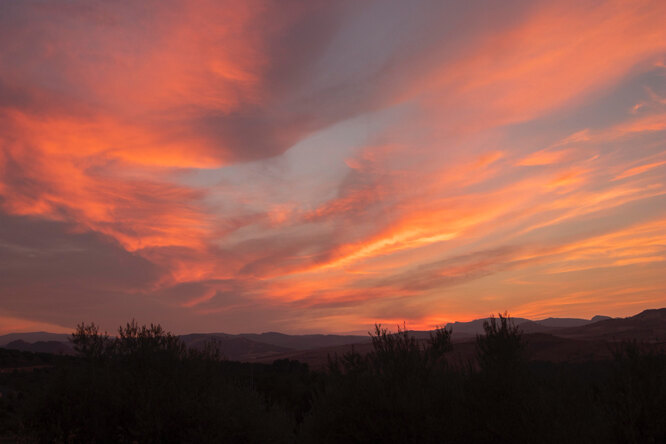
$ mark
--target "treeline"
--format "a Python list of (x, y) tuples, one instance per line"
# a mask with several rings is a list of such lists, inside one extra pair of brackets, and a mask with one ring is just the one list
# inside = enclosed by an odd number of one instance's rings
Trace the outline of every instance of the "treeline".
[(79, 326), (72, 338), (78, 357), (45, 358), (49, 365), (30, 372), (0, 373), (0, 437), (12, 442), (112, 443), (228, 442), (233, 443), (446, 443), (510, 443), (612, 442), (633, 443), (666, 442), (666, 356), (634, 342), (616, 346), (613, 361), (564, 364), (531, 361), (526, 354), (525, 338), (506, 316), (499, 316), (484, 324), (485, 334), (478, 337), (476, 359), (463, 364), (450, 362), (451, 338), (449, 330), (436, 329), (427, 342), (417, 340), (402, 328), (394, 334), (378, 326), (372, 338), (372, 350), (364, 355), (353, 352), (331, 359), (326, 371), (312, 371), (305, 364), (281, 359), (270, 365), (224, 361), (213, 341), (202, 349), (187, 349), (180, 339), (157, 326), (139, 326), (134, 321), (121, 328), (114, 338), (100, 332), (94, 324)]

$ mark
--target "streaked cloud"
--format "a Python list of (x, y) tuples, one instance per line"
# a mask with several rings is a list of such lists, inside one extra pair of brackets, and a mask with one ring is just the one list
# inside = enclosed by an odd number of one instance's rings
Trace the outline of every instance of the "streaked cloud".
[(406, 321), (418, 329), (506, 310), (525, 316), (619, 314), (666, 302), (664, 219), (666, 156), (666, 3), (653, 1), (455, 3), (380, 1), (360, 2), (196, 1), (155, 2), (38, 1), (6, 2), (0, 5), (0, 260), (0, 317), (21, 330), (33, 325), (70, 326), (85, 319), (97, 321), (109, 329), (131, 317), (159, 322), (177, 331), (359, 331), (376, 322)]

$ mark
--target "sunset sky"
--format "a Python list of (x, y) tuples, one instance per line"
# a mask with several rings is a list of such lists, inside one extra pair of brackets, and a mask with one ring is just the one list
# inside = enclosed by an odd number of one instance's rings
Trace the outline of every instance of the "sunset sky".
[(159, 322), (171, 332), (364, 332), (375, 322), (425, 329), (454, 320), (466, 321), (501, 311), (528, 318), (623, 316), (666, 305), (666, 1), (253, 1), (162, 1), (21, 0), (0, 2), (0, 334), (15, 331), (70, 331), (79, 321), (96, 322), (109, 331), (134, 317), (141, 323)]

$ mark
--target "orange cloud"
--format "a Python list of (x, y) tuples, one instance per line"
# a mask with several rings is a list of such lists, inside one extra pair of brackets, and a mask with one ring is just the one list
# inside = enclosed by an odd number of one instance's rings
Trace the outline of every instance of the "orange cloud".
[(26, 332), (44, 331), (56, 333), (71, 333), (72, 331), (71, 327), (54, 324), (53, 323), (39, 322), (27, 319), (8, 316), (0, 316), (0, 335), (11, 333)]
[(556, 164), (560, 162), (571, 152), (567, 150), (551, 151), (543, 150), (531, 154), (519, 162), (518, 165), (525, 166), (538, 166)]
[[(503, 303), (523, 313), (553, 314), (560, 305), (585, 313), (605, 298), (576, 275), (597, 277), (608, 268), (628, 278), (626, 286), (614, 280), (608, 300), (618, 310), (646, 301), (659, 301), (656, 269), (666, 255), (663, 249), (663, 143), (656, 137), (664, 130), (663, 55), (666, 51), (665, 2), (555, 2), (497, 14), (467, 15), (462, 5), (443, 5), (414, 13), (413, 23), (396, 23), (372, 12), (384, 5), (313, 2), (302, 5), (252, 0), (244, 3), (215, 1), (133, 4), (12, 2), (0, 5), (0, 217), (16, 218), (58, 242), (0, 237), (0, 258), (17, 257), (10, 277), (0, 276), (0, 287), (30, 298), (50, 285), (74, 307), (87, 307), (83, 295), (92, 287), (77, 252), (95, 249), (101, 269), (131, 262), (147, 276), (126, 281), (114, 274), (100, 287), (97, 314), (112, 305), (112, 299), (139, 301), (131, 307), (198, 327), (202, 318), (214, 329), (224, 320), (239, 329), (263, 307), (265, 327), (294, 323), (295, 328), (355, 328), (369, 323), (409, 321), (411, 328), (428, 328), (440, 322), (486, 314)], [(14, 325), (58, 325), (61, 321), (21, 324), (28, 316), (17, 296), (2, 303)], [(71, 261), (71, 276), (46, 276), (47, 256)], [(460, 16), (470, 21), (463, 27), (439, 18)], [(32, 274), (45, 277), (43, 285), (22, 281)], [(545, 297), (529, 303), (531, 290), (544, 292)]]
[(613, 180), (619, 180), (630, 177), (638, 175), (650, 170), (661, 166), (666, 164), (666, 161), (661, 161), (659, 162), (655, 162), (648, 164), (641, 165), (636, 167), (630, 168), (614, 178)]
[[(607, 85), (630, 70), (637, 63), (665, 49), (666, 33), (658, 24), (666, 15), (666, 8), (659, 2), (633, 4), (617, 1), (592, 6), (581, 3), (562, 2), (535, 9), (524, 23), (497, 35), (492, 35), (460, 63), (459, 69), (452, 69), (466, 94), (479, 98), (487, 109), (506, 113), (501, 120), (512, 121), (526, 118), (561, 105), (575, 98), (579, 100), (583, 95)], [(483, 71), (485, 76), (477, 75)]]

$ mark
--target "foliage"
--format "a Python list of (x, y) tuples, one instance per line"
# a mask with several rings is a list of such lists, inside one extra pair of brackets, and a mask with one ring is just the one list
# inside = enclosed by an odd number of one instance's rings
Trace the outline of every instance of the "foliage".
[(526, 345), (519, 327), (514, 324), (509, 316), (505, 314), (499, 314), (497, 319), (493, 316), (482, 325), (486, 334), (477, 336), (477, 354), (478, 364), (482, 372), (495, 373), (503, 379), (519, 372), (526, 361)]
[(188, 350), (178, 337), (166, 331), (159, 325), (141, 326), (133, 321), (118, 329), (115, 339), (101, 333), (94, 324), (78, 326), (72, 340), (82, 359), (56, 369), (43, 383), (27, 409), (26, 427), (37, 440), (47, 442), (217, 442), (225, 440), (236, 442), (288, 442), (293, 433), (294, 424), (282, 409), (267, 407), (264, 397), (243, 380), (223, 371), (223, 362), (214, 343), (202, 350)]
[(34, 366), (34, 371), (0, 373), (0, 442), (240, 442), (373, 443), (413, 442), (492, 443), (512, 442), (666, 443), (666, 355), (653, 347), (630, 342), (616, 344), (613, 361), (566, 363), (537, 362), (529, 360), (529, 342), (505, 313), (484, 323), (484, 333), (475, 339), (475, 360), (465, 367), (457, 360), (449, 331), (440, 327), (427, 338), (418, 338), (401, 326), (393, 333), (377, 324), (371, 338), (372, 349), (364, 355), (355, 350), (330, 360), (327, 370), (319, 373), (296, 361), (278, 360), (269, 365), (225, 361), (214, 342), (198, 350), (187, 349), (179, 339), (158, 325), (142, 326), (131, 320), (112, 338), (93, 324), (79, 324), (72, 338), (78, 357), (46, 355), (0, 349), (0, 366)]
[(654, 348), (647, 345), (632, 341), (622, 343), (613, 351), (614, 359), (613, 374), (607, 395), (606, 404), (608, 412), (614, 426), (614, 432), (623, 442), (632, 443), (666, 442), (666, 356), (656, 352)]
[(483, 324), (485, 334), (476, 337), (478, 372), (471, 375), (467, 389), (466, 407), (473, 413), (469, 415), (476, 440), (490, 442), (522, 442), (535, 435), (534, 425), (536, 420), (534, 416), (533, 394), (534, 386), (527, 368), (526, 345), (521, 331), (506, 313), (491, 318)]
[(112, 344), (107, 333), (100, 334), (98, 325), (93, 323), (89, 324), (82, 323), (77, 326), (75, 331), (70, 339), (74, 346), (74, 350), (80, 355), (86, 359), (91, 360), (97, 360), (101, 359), (107, 355)]
[(446, 375), (449, 371), (444, 354), (451, 349), (450, 331), (438, 328), (427, 341), (421, 341), (412, 336), (404, 327), (392, 333), (378, 324), (371, 335), (372, 350), (364, 356), (352, 350), (339, 358), (332, 359), (329, 364), (329, 378), (317, 395), (311, 415), (305, 419), (301, 436), (301, 440), (315, 442), (425, 442), (431, 430), (438, 429), (437, 416), (452, 407), (446, 399), (438, 399), (431, 394), (447, 391), (441, 386), (452, 379)]

